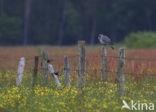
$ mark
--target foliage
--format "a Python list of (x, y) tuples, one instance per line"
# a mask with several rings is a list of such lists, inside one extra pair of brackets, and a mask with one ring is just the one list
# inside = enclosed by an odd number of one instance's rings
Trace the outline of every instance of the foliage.
[(0, 43), (3, 45), (10, 44), (10, 45), (14, 45), (14, 43), (17, 43), (18, 44), (22, 42), (22, 38), (21, 38), (23, 30), (22, 32), (22, 20), (20, 18), (14, 17), (10, 17), (6, 15), (5, 15), (1, 17), (0, 18), (0, 39), (1, 39)]
[[(63, 12), (63, 8), (66, 1), (65, 12), (63, 40), (62, 44), (69, 45), (73, 44), (77, 42), (77, 40), (85, 40), (89, 43), (91, 43), (91, 37), (96, 38), (99, 33), (103, 33), (109, 36), (116, 42), (124, 40), (125, 35), (130, 34), (128, 33), (147, 30), (153, 31), (156, 30), (156, 14), (155, 16), (156, 9), (155, 4), (156, 6), (156, 0), (108, 0), (110, 1), (102, 0), (89, 0), (83, 1), (85, 0), (49, 0), (45, 1), (39, 0), (32, 0), (32, 3), (30, 7), (30, 23), (28, 29), (28, 40), (29, 44), (45, 44), (56, 45), (58, 42), (59, 32), (61, 28), (60, 24), (62, 19), (61, 19)], [(23, 37), (23, 33), (24, 27), (23, 27), (25, 11), (25, 0), (13, 0), (15, 1), (7, 0), (2, 0), (1, 8), (0, 15), (0, 22), (4, 24), (0, 26), (0, 35), (1, 40), (0, 44), (2, 45), (11, 44), (15, 45), (16, 44), (22, 45)], [(95, 43), (99, 42), (95, 38)], [(7, 18), (2, 16), (7, 15)]]
[(127, 36), (126, 35), (125, 41), (125, 45), (129, 48), (156, 48), (156, 43), (155, 45), (156, 41), (156, 33), (154, 32), (138, 32), (136, 33), (132, 33)]
[[(78, 91), (76, 82), (77, 80), (76, 75), (77, 77), (77, 47), (47, 47), (43, 46), (48, 50), (50, 59), (53, 59), (52, 63), (55, 70), (62, 74), (59, 78), (63, 88), (57, 88), (53, 79), (49, 73), (49, 85), (45, 86), (41, 85), (40, 75), (40, 71), (41, 63), (39, 63), (39, 69), (37, 82), (36, 86), (32, 87), (32, 78), (34, 58), (35, 55), (40, 53), (39, 47), (0, 47), (0, 55), (2, 63), (0, 67), (0, 112), (63, 112), (81, 112), (121, 112), (122, 101), (123, 99), (128, 103), (132, 100), (141, 102), (146, 103), (156, 103), (156, 97), (155, 93), (156, 89), (155, 72), (156, 65), (154, 61), (143, 60), (139, 57), (142, 57), (152, 59), (156, 58), (156, 50), (150, 49), (146, 50), (142, 49), (136, 50), (126, 50), (126, 57), (140, 58), (136, 61), (130, 58), (126, 59), (125, 72), (132, 74), (130, 75), (125, 74), (126, 82), (126, 93), (125, 97), (119, 97), (117, 90), (117, 84), (115, 83), (117, 63), (118, 58), (116, 58), (117, 54), (117, 50), (112, 51), (111, 49), (108, 49), (108, 67), (108, 82), (101, 82), (101, 54), (100, 50), (101, 46), (93, 47), (92, 45), (91, 47), (87, 46), (86, 59), (86, 83), (85, 87), (82, 92)], [(19, 58), (23, 56), (27, 57), (26, 58), (26, 64), (23, 77), (23, 81), (19, 87), (15, 86), (17, 72), (16, 72), (18, 64)], [(64, 69), (64, 55), (69, 56), (70, 66), (70, 76), (71, 86), (70, 88), (64, 87), (64, 74), (62, 73)], [(123, 112), (129, 112), (129, 110), (124, 109)], [(110, 56), (116, 56), (113, 58)]]
[[(39, 85), (41, 84), (39, 83), (34, 87), (31, 86), (31, 75), (30, 73), (26, 73), (24, 77), (22, 85), (18, 87), (15, 86), (13, 80), (15, 81), (16, 77), (15, 78), (16, 74), (17, 73), (8, 71), (6, 74), (0, 74), (0, 86), (1, 84), (0, 93), (0, 111), (5, 112), (9, 111), (14, 112), (20, 111), (21, 112), (29, 112), (27, 111), (36, 112), (43, 112), (41, 111), (48, 112), (63, 112), (68, 112), (72, 111), (77, 112), (81, 111), (82, 112), (94, 112), (92, 111), (99, 112), (107, 111), (110, 112), (121, 112), (122, 102), (122, 100), (129, 102), (132, 100), (147, 103), (152, 103), (150, 102), (156, 103), (154, 99), (156, 98), (155, 93), (156, 86), (153, 86), (155, 81), (146, 79), (146, 83), (145, 81), (140, 83), (141, 84), (136, 83), (133, 78), (127, 78), (127, 85), (126, 87), (127, 93), (125, 97), (119, 97), (117, 90), (117, 85), (109, 82), (97, 82), (93, 80), (88, 80), (85, 88), (83, 88), (83, 92), (81, 92), (76, 88), (76, 84), (72, 83), (72, 87), (68, 88), (57, 89), (53, 81), (47, 87)], [(64, 76), (60, 77), (61, 82), (63, 82), (63, 77)], [(126, 108), (124, 111), (127, 112)]]

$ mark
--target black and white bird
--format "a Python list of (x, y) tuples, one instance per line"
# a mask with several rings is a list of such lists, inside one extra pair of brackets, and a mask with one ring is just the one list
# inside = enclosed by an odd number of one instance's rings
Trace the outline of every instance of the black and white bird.
[(113, 43), (111, 39), (107, 36), (102, 34), (99, 34), (98, 36), (99, 42), (103, 45), (110, 45), (111, 48), (114, 49)]
[[(48, 59), (47, 62), (49, 65), (50, 63), (52, 60), (53, 59)], [(59, 72), (54, 72), (54, 74), (60, 76)], [(53, 69), (52, 65), (51, 66)]]

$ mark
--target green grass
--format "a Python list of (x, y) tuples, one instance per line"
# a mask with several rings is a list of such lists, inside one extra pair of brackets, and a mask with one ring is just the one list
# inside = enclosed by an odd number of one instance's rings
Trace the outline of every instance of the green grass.
[(121, 111), (125, 112), (129, 112), (129, 110), (125, 109), (121, 110), (122, 105), (122, 100), (124, 100), (128, 103), (132, 100), (133, 100), (137, 102), (139, 100), (140, 102), (147, 103), (155, 103), (156, 105), (156, 82), (154, 78), (148, 78), (150, 77), (144, 78), (147, 80), (140, 80), (137, 84), (134, 78), (130, 77), (126, 77), (126, 93), (125, 97), (120, 97), (119, 92), (118, 94), (117, 84), (109, 82), (107, 82), (103, 83), (103, 82), (88, 78), (86, 82), (86, 87), (81, 91), (80, 92), (77, 88), (76, 79), (71, 78), (71, 88), (65, 87), (64, 88), (63, 81), (64, 80), (63, 76), (59, 77), (60, 80), (62, 84), (62, 88), (57, 88), (52, 78), (52, 77), (49, 76), (49, 85), (45, 86), (42, 86), (39, 78), (36, 87), (32, 87), (32, 80), (31, 73), (25, 73), (24, 76), (22, 84), (18, 87), (15, 86), (16, 77), (16, 73), (14, 72), (7, 72), (0, 75), (0, 112), (121, 112)]

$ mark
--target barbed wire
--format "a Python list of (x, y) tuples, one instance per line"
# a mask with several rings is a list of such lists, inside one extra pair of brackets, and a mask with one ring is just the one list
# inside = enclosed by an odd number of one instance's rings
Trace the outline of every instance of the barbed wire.
[[(129, 57), (125, 57), (122, 59), (128, 60), (132, 60), (145, 61), (156, 61), (156, 58), (152, 59), (146, 58), (137, 58)], [(108, 56), (106, 57), (115, 58), (120, 58), (117, 56)]]
[[(141, 58), (127, 57), (122, 58), (126, 60), (130, 60), (143, 61), (152, 61), (150, 62), (156, 61), (156, 58), (150, 59), (152, 58)], [(89, 58), (93, 58), (102, 57), (102, 55), (94, 56), (95, 55), (91, 55), (87, 56), (86, 54), (86, 58), (89, 57)], [(112, 58), (119, 59), (119, 56), (107, 56), (105, 57)], [(73, 58), (77, 57), (77, 59), (79, 55), (75, 55), (73, 56), (68, 56), (68, 58)], [(56, 61), (63, 60), (62, 56), (61, 59), (56, 59), (52, 58), (53, 61)]]
[[(125, 57), (124, 59), (128, 60), (132, 60), (147, 61), (153, 61), (151, 62), (156, 61), (155, 57), (154, 59), (144, 58), (137, 58), (129, 57)], [(146, 73), (142, 74), (138, 73), (126, 73), (126, 72), (123, 74), (132, 75), (138, 76), (147, 74), (151, 76), (156, 76), (156, 74), (152, 73), (153, 74)], [(93, 72), (98, 71), (103, 71), (100, 69), (86, 69), (86, 72), (95, 71)], [(61, 57), (61, 59), (48, 58), (51, 59), (53, 59), (51, 60), (56, 62), (58, 61), (62, 61), (65, 59)], [(34, 60), (34, 57), (27, 57), (25, 58), (27, 63), (27, 61), (30, 61)], [(74, 58), (75, 58), (79, 56), (80, 55), (71, 55), (73, 56), (68, 56), (68, 58), (71, 58), (69, 59)], [(109, 58), (113, 58), (117, 59), (120, 57), (116, 56), (106, 56)], [(10, 59), (10, 57), (0, 56), (0, 59), (4, 59), (5, 58), (6, 59)], [(113, 71), (107, 70), (107, 72), (113, 73), (117, 73), (117, 71)], [(94, 56), (92, 55), (88, 57), (103, 57), (99, 55)], [(79, 71), (76, 69), (70, 69), (70, 71)], [(21, 57), (20, 58), (16, 58), (13, 60), (19, 61)], [(42, 57), (40, 56), (42, 55), (38, 56), (40, 58)], [(62, 72), (64, 71), (63, 69)]]
[[(136, 76), (143, 76), (148, 74), (148, 76), (156, 76), (156, 74), (152, 73), (154, 74), (144, 73), (145, 74), (139, 73), (132, 73), (124, 72), (123, 74)], [(117, 71), (113, 71), (107, 70), (107, 72), (116, 73), (117, 75), (118, 72)]]
[[(124, 72), (123, 74), (134, 76), (145, 76), (146, 75), (151, 76), (155, 76), (156, 78), (156, 73), (148, 74), (150, 73), (134, 73), (130, 72), (132, 73)], [(86, 73), (93, 72), (102, 72), (102, 69), (86, 69), (85, 71)], [(117, 74), (119, 72), (116, 71), (108, 70), (105, 72)], [(71, 72), (77, 72), (80, 70), (76, 69), (68, 69), (70, 73)], [(65, 70), (66, 69), (62, 69), (61, 72), (64, 72)]]
[[(0, 56), (0, 59), (8, 59), (17, 61), (21, 60), (19, 59), (23, 57), (18, 57), (17, 57), (13, 59), (11, 58), (13, 57), (10, 57)], [(35, 58), (33, 57), (24, 57), (26, 60), (33, 60)]]
[[(129, 57), (125, 57), (122, 59), (128, 60), (132, 60), (145, 61), (153, 61), (151, 62), (156, 61), (156, 58), (150, 59), (152, 58), (139, 58)], [(60, 57), (60, 60), (59, 58), (55, 59), (55, 55), (53, 58), (49, 57), (49, 59), (51, 59), (53, 61), (57, 61), (61, 60), (61, 61), (65, 58)], [(95, 55), (97, 56), (91, 55), (87, 56), (86, 54), (86, 58), (89, 57), (89, 58), (102, 57), (102, 55)], [(1, 56), (0, 55), (0, 59), (13, 59), (11, 57)], [(105, 57), (112, 58), (118, 59), (120, 57), (118, 56), (107, 56)], [(68, 56), (68, 58), (73, 59), (71, 58), (76, 58), (77, 56), (77, 59), (79, 55), (74, 55), (72, 56)], [(33, 57), (25, 57), (26, 60), (32, 60), (35, 58)], [(20, 60), (21, 57), (16, 57), (18, 58), (14, 58), (14, 60)], [(37, 57), (41, 58), (43, 56), (40, 55)]]

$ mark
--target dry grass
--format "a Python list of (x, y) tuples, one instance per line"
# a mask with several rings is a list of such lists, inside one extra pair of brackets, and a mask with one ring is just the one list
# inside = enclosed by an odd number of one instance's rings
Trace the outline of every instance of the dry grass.
[[(65, 55), (69, 56), (70, 65), (71, 69), (71, 73), (74, 77), (76, 75), (77, 65), (77, 60), (78, 56), (77, 47), (52, 47), (41, 46), (37, 47), (0, 47), (0, 69), (4, 71), (11, 70), (17, 70), (18, 62), (21, 56), (26, 58), (26, 70), (32, 70), (33, 68), (33, 64), (34, 60), (33, 59), (35, 55), (40, 55), (41, 49), (43, 48), (47, 50), (49, 54), (49, 58), (53, 59), (54, 60), (52, 63), (57, 71), (62, 72), (63, 72), (64, 65), (64, 61), (63, 60)], [(154, 49), (132, 49), (130, 50), (126, 50), (126, 57), (131, 58), (135, 58), (139, 59), (146, 58), (150, 59), (153, 61), (143, 60), (126, 60), (126, 66), (125, 73), (130, 73), (138, 79), (142, 78), (144, 74), (145, 75), (154, 75), (155, 77), (156, 71), (156, 60), (152, 60), (152, 59), (156, 59), (156, 50)], [(87, 46), (86, 49), (86, 59), (87, 71), (86, 71), (89, 76), (99, 78), (101, 77), (101, 50), (100, 46), (92, 47)], [(108, 68), (110, 76), (111, 77), (115, 79), (116, 72), (117, 66), (117, 58), (108, 57)], [(108, 56), (118, 56), (118, 52), (117, 49), (115, 50), (108, 49)]]
[[(27, 111), (36, 112), (50, 112), (52, 111), (57, 112), (61, 111), (66, 112), (72, 111), (77, 112), (105, 112), (103, 111), (112, 112), (121, 112), (122, 101), (123, 99), (129, 102), (132, 100), (147, 103), (155, 103), (156, 81), (155, 83), (156, 74), (156, 61), (150, 61), (140, 60), (142, 58), (156, 59), (156, 50), (152, 49), (146, 49), (126, 50), (126, 56), (130, 58), (135, 58), (140, 59), (138, 60), (126, 60), (126, 66), (125, 73), (132, 73), (131, 75), (126, 74), (126, 97), (118, 97), (117, 86), (115, 83), (111, 83), (110, 81), (114, 81), (116, 76), (117, 62), (117, 58), (108, 57), (108, 70), (113, 72), (108, 72), (108, 82), (100, 82), (101, 78), (101, 50), (99, 46), (95, 47), (87, 47), (86, 50), (86, 64), (87, 68), (86, 75), (86, 85), (84, 89), (82, 94), (77, 91), (76, 81), (75, 81), (77, 74), (77, 61), (78, 55), (76, 47), (46, 47), (44, 46), (40, 47), (26, 47), (28, 48), (20, 47), (0, 47), (0, 67), (2, 72), (0, 72), (0, 111), (5, 112), (18, 112), (29, 112)], [(63, 60), (65, 55), (69, 56), (70, 65), (71, 69), (71, 88), (67, 88), (57, 89), (52, 78), (49, 78), (49, 85), (46, 87), (41, 86), (40, 77), (38, 84), (35, 88), (32, 88), (33, 59), (35, 55), (40, 55), (41, 49), (43, 47), (48, 50), (49, 58), (54, 60), (52, 63), (56, 71), (63, 73), (64, 64)], [(25, 72), (22, 83), (20, 87), (15, 87), (16, 77), (16, 72), (18, 64), (20, 57), (26, 57), (26, 66), (25, 71), (32, 71), (30, 72)], [(108, 49), (108, 56), (118, 56), (118, 51), (114, 50)], [(59, 79), (63, 87), (64, 77), (63, 75), (59, 77)], [(124, 111), (130, 111), (125, 109)]]

